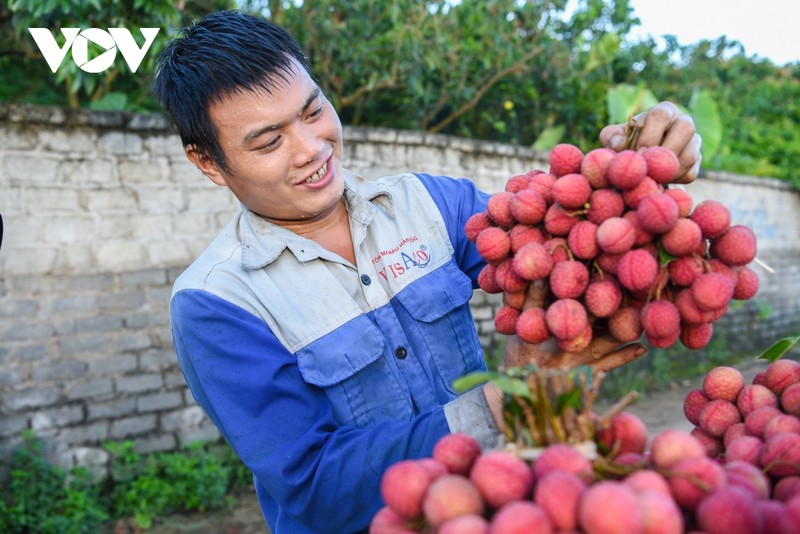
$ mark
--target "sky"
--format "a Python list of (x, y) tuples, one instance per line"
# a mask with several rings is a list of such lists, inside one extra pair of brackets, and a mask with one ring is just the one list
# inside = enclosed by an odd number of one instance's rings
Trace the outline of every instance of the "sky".
[(635, 42), (649, 35), (655, 38), (668, 34), (675, 35), (680, 45), (694, 44), (704, 39), (711, 40), (724, 35), (730, 40), (738, 40), (744, 47), (746, 55), (767, 58), (777, 65), (783, 65), (800, 61), (800, 0), (631, 0), (630, 4), (642, 24), (633, 28), (627, 39)]

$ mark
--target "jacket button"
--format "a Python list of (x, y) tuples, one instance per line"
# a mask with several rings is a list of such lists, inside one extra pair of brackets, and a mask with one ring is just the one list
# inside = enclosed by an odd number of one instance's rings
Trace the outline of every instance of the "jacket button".
[(365, 285), (369, 285), (371, 284), (371, 280), (369, 276), (365, 274), (362, 274), (360, 278), (361, 278), (362, 283)]
[(395, 355), (398, 359), (402, 359), (406, 358), (407, 354), (407, 348), (401, 346), (395, 349)]

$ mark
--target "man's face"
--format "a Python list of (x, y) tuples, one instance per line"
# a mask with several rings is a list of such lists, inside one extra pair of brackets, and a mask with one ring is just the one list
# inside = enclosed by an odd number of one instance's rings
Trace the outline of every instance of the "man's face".
[(292, 71), (274, 77), (275, 85), (270, 94), (260, 89), (241, 91), (211, 105), (209, 113), (223, 151), (228, 159), (230, 172), (223, 171), (187, 146), (187, 154), (215, 184), (227, 186), (241, 202), (251, 210), (278, 224), (289, 225), (322, 217), (333, 209), (341, 198), (344, 189), (341, 166), (342, 130), (339, 118), (332, 106), (303, 68), (295, 62)]

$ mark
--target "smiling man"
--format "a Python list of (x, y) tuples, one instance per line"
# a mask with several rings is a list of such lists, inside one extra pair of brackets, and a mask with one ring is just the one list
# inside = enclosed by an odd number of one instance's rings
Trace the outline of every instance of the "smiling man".
[[(170, 309), (176, 353), (193, 396), (254, 475), (254, 486), (272, 533), (365, 531), (380, 505), (379, 479), (388, 466), (402, 459), (430, 456), (435, 443), (448, 432), (466, 432), (487, 448), (496, 445), (501, 432), (500, 396), (488, 385), (460, 395), (450, 385), (459, 376), (486, 368), (469, 303), (484, 261), (464, 234), (465, 220), (485, 208), (489, 195), (477, 190), (471, 181), (418, 173), (366, 180), (342, 168), (342, 127), (337, 114), (312, 77), (301, 48), (286, 31), (260, 18), (227, 11), (211, 15), (183, 31), (160, 55), (155, 92), (177, 126), (188, 158), (214, 183), (231, 189), (243, 208), (175, 283)], [(695, 177), (699, 163), (699, 140), (690, 119), (665, 102), (645, 115), (643, 132), (680, 153), (686, 181)], [(581, 354), (549, 354), (547, 347), (508, 343), (512, 357), (550, 355), (565, 366), (589, 363), (608, 370), (642, 355), (642, 345), (621, 346), (601, 337)], [(607, 145), (622, 131), (613, 126), (602, 133)]]

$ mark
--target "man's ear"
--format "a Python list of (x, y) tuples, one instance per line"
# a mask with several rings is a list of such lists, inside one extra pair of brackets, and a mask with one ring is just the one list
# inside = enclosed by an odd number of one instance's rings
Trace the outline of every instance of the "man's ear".
[(185, 146), (185, 154), (188, 159), (197, 166), (200, 171), (205, 175), (214, 183), (220, 186), (227, 186), (224, 175), (216, 164), (205, 154), (198, 150), (196, 146), (192, 144)]

